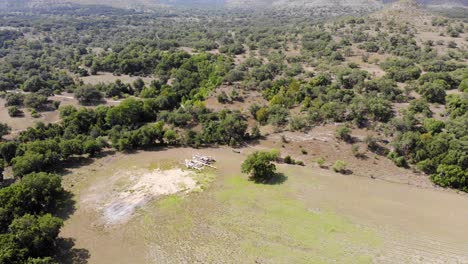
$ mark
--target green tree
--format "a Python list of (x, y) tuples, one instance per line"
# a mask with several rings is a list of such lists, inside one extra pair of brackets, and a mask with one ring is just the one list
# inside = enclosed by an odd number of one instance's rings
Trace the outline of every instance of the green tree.
[(271, 180), (275, 176), (276, 170), (276, 166), (272, 162), (278, 158), (278, 153), (272, 152), (258, 151), (249, 155), (246, 160), (242, 164), (242, 173), (250, 174), (250, 179), (256, 182), (265, 183)]
[(0, 123), (0, 139), (4, 136), (10, 133), (11, 129), (6, 123)]
[(42, 89), (47, 87), (47, 83), (40, 77), (38, 76), (34, 76), (26, 80), (26, 81), (23, 86), (23, 90), (29, 92), (36, 92)]
[(140, 92), (142, 91), (145, 86), (145, 84), (143, 80), (144, 79), (138, 78), (133, 82), (133, 87), (135, 91), (139, 93)]
[(25, 96), (24, 101), (24, 105), (27, 107), (32, 108), (37, 110), (41, 108), (46, 104), (47, 104), (48, 100), (46, 96), (35, 94), (29, 94)]
[(86, 104), (99, 103), (102, 99), (102, 94), (94, 87), (90, 85), (85, 85), (87, 86), (81, 86), (77, 88), (74, 92), (74, 95), (76, 99), (81, 103), (79, 104)]
[(32, 257), (41, 257), (46, 256), (51, 253), (55, 245), (55, 241), (58, 236), (60, 229), (63, 225), (63, 221), (60, 219), (48, 214), (41, 216), (36, 216), (29, 214), (27, 214), (22, 217), (15, 219), (9, 227), (15, 238), (15, 240), (22, 248), (26, 248), (28, 251), (28, 255)]
[(468, 192), (468, 170), (463, 170), (460, 166), (454, 165), (448, 165), (442, 164), (444, 165), (439, 165), (437, 169), (437, 173), (431, 177), (434, 182), (439, 185), (443, 187), (449, 187), (464, 190), (462, 191)]
[(437, 80), (435, 81), (430, 83), (426, 83), (419, 89), (419, 93), (421, 94), (423, 98), (427, 99), (428, 102), (444, 104), (445, 102), (446, 93), (445, 90), (449, 88), (448, 84), (445, 81), (441, 80)]
[(15, 142), (8, 141), (10, 142), (6, 142), (0, 143), (0, 154), (5, 161), (9, 164), (14, 157), (15, 157), (18, 144)]

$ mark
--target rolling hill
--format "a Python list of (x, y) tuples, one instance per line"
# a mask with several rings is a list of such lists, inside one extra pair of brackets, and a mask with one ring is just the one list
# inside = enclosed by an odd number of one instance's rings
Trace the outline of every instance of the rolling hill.
[[(152, 8), (164, 6), (213, 6), (233, 8), (291, 8), (295, 8), (300, 7), (309, 8), (326, 6), (355, 7), (380, 7), (386, 4), (395, 2), (399, 0), (2, 0), (0, 3), (0, 9), (10, 9), (47, 8), (57, 6), (65, 6), (73, 4), (80, 5), (100, 5), (121, 8)], [(419, 4), (431, 6), (468, 6), (468, 0), (416, 0)]]

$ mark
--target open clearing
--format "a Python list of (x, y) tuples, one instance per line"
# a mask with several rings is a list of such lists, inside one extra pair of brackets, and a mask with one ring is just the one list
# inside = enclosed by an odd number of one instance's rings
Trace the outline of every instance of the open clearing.
[(180, 169), (173, 169), (165, 170), (156, 169), (152, 170), (131, 170), (121, 171), (109, 178), (104, 179), (99, 183), (90, 188), (88, 193), (83, 197), (82, 201), (84, 205), (92, 209), (96, 209), (102, 216), (100, 223), (106, 226), (121, 224), (128, 222), (134, 214), (135, 210), (145, 205), (152, 200), (158, 197), (183, 192), (190, 192), (196, 188), (197, 184), (190, 171), (184, 171)]
[[(76, 194), (77, 210), (66, 222), (60, 236), (76, 238), (76, 247), (89, 249), (89, 263), (345, 263), (468, 263), (468, 251), (466, 222), (468, 211), (455, 208), (468, 208), (468, 196), (437, 189), (423, 188), (351, 175), (341, 175), (317, 168), (279, 165), (277, 169), (285, 175), (282, 183), (274, 185), (258, 185), (248, 181), (240, 172), (240, 164), (253, 149), (243, 149), (240, 155), (227, 148), (195, 150), (186, 148), (178, 148), (155, 151), (144, 151), (129, 155), (115, 154), (98, 159), (85, 167), (73, 169), (64, 176), (64, 186)], [(134, 216), (119, 224), (109, 225), (102, 222), (104, 213), (100, 210), (109, 200), (99, 198), (97, 194), (119, 201), (125, 193), (129, 193), (156, 176), (161, 178), (157, 184), (152, 180), (150, 186), (158, 186), (160, 182), (166, 182), (165, 186), (177, 186), (178, 179), (194, 179), (199, 191), (187, 192), (191, 187), (174, 188), (164, 196), (154, 196), (143, 205), (135, 207)], [(216, 170), (210, 170), (189, 176), (176, 168), (182, 166), (182, 161), (196, 153), (202, 153), (217, 158)], [(167, 185), (168, 175), (177, 172), (172, 185)]]
[(144, 81), (146, 85), (149, 85), (153, 80), (157, 80), (155, 78), (147, 77), (143, 77), (124, 75), (118, 75), (118, 76), (108, 72), (99, 72), (98, 74), (84, 77), (80, 77), (80, 80), (82, 80), (84, 84), (90, 84), (95, 85), (101, 83), (107, 84), (110, 83), (114, 83), (118, 80), (120, 80), (124, 83), (129, 84), (131, 84), (136, 80), (140, 78)]

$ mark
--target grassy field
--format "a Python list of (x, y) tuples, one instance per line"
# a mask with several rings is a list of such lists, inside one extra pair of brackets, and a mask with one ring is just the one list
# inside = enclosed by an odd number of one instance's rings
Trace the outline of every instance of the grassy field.
[[(65, 177), (65, 185), (79, 196), (78, 210), (66, 225), (64, 234), (77, 236), (77, 243), (94, 240), (98, 237), (103, 240), (115, 240), (123, 236), (130, 241), (137, 241), (141, 247), (138, 251), (145, 261), (157, 263), (175, 263), (196, 261), (218, 263), (231, 263), (236, 260), (241, 261), (267, 263), (284, 263), (290, 261), (297, 263), (328, 263), (332, 260), (350, 263), (370, 263), (373, 253), (379, 244), (378, 238), (368, 229), (359, 227), (331, 211), (321, 212), (313, 212), (291, 196), (290, 176), (283, 184), (271, 185), (259, 185), (248, 181), (245, 175), (240, 174), (239, 165), (244, 156), (230, 152), (215, 150), (207, 151), (219, 160), (217, 171), (208, 171), (206, 176), (196, 179), (205, 187), (204, 191), (187, 194), (172, 195), (156, 200), (139, 210), (131, 221), (124, 226), (112, 227), (104, 227), (99, 224), (97, 213), (83, 201), (95, 196), (88, 193), (98, 193), (119, 188), (118, 181), (112, 187), (112, 180), (106, 181), (106, 188), (99, 181), (125, 167), (144, 166), (149, 169), (175, 167), (178, 163), (173, 161), (176, 155), (182, 154), (174, 150), (164, 152), (165, 159), (158, 161), (163, 152), (140, 153), (126, 157), (106, 158), (105, 165), (91, 164), (86, 170), (95, 172), (92, 178), (82, 177), (85, 173), (80, 169)], [(117, 258), (107, 256), (102, 252), (108, 252), (108, 243), (97, 242), (95, 250), (91, 249), (91, 263), (110, 263), (118, 259), (126, 259), (125, 256)], [(77, 234), (78, 230), (84, 228), (89, 230), (89, 226), (96, 230), (87, 234)], [(116, 255), (125, 254), (125, 250), (115, 250)], [(105, 168), (105, 172), (95, 170), (94, 166)], [(183, 150), (184, 156), (190, 156), (190, 150)], [(74, 221), (87, 217), (90, 221)]]
[[(247, 180), (247, 176), (240, 173), (240, 164), (251, 149), (244, 149), (240, 155), (224, 148), (199, 150), (187, 149), (171, 149), (148, 152), (139, 152), (131, 155), (115, 154), (97, 160), (85, 167), (73, 169), (64, 177), (64, 186), (76, 194), (77, 209), (66, 224), (61, 236), (76, 238), (76, 247), (89, 250), (89, 263), (190, 263), (396, 263), (436, 263), (427, 260), (444, 260), (448, 263), (463, 263), (468, 257), (464, 252), (468, 249), (463, 244), (463, 219), (468, 216), (466, 212), (450, 213), (450, 207), (468, 206), (467, 197), (436, 190), (430, 190), (349, 175), (339, 175), (328, 171), (309, 167), (279, 166), (279, 171), (284, 173), (284, 181), (274, 185), (255, 184)], [(165, 169), (181, 166), (181, 162), (196, 152), (214, 156), (217, 160), (217, 169), (198, 174), (197, 179), (204, 190), (161, 197), (138, 209), (130, 221), (122, 225), (106, 226), (100, 224), (99, 203), (92, 207), (89, 202), (90, 194), (103, 193), (120, 188), (109, 180), (117, 172), (134, 168)], [(444, 213), (447, 226), (440, 228), (440, 214), (430, 212)]]
[[(200, 262), (229, 263), (240, 261), (247, 263), (327, 263), (334, 261), (341, 263), (371, 263), (373, 253), (379, 247), (379, 240), (372, 231), (356, 226), (344, 218), (331, 212), (314, 212), (307, 209), (303, 204), (289, 197), (288, 188), (281, 185), (256, 185), (238, 175), (227, 177), (218, 188), (194, 199), (184, 199), (177, 196), (168, 197), (156, 203), (152, 209), (145, 212), (145, 228), (154, 263), (166, 263), (189, 262), (196, 259)], [(172, 260), (175, 255), (179, 257), (177, 261)], [(185, 252), (182, 256), (179, 251)], [(176, 246), (173, 241), (178, 241)]]

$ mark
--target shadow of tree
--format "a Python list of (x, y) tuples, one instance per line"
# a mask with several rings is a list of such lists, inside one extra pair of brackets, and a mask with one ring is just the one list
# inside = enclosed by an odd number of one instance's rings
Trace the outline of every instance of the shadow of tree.
[(13, 182), (14, 184), (16, 180), (13, 178), (9, 178), (5, 179), (4, 178), (1, 182), (0, 180), (0, 188), (8, 187), (9, 186), (13, 184)]
[(284, 183), (288, 178), (285, 174), (281, 173), (275, 173), (272, 177), (266, 180), (262, 180), (258, 179), (253, 181), (258, 184), (275, 185), (279, 185)]
[(373, 145), (369, 147), (369, 151), (370, 151), (380, 156), (387, 156), (389, 151), (386, 147), (382, 146), (379, 144), (373, 144)]
[(90, 254), (87, 249), (79, 248), (75, 248), (75, 240), (71, 238), (58, 238), (56, 245), (57, 249), (56, 250), (55, 259), (59, 261), (59, 263), (64, 264), (84, 264), (88, 263), (88, 259), (90, 258)]
[(107, 150), (95, 154), (95, 155), (91, 157), (81, 156), (72, 157), (67, 160), (61, 162), (55, 166), (53, 166), (50, 170), (57, 174), (62, 176), (67, 174), (70, 173), (70, 169), (78, 168), (92, 164), (95, 160), (97, 158), (103, 158), (110, 155), (113, 155), (117, 152), (114, 150)]
[(75, 212), (76, 208), (76, 203), (74, 199), (73, 200), (73, 195), (72, 193), (68, 191), (64, 191), (64, 192), (60, 198), (57, 203), (55, 215), (65, 220), (67, 219)]

